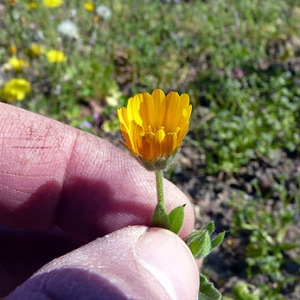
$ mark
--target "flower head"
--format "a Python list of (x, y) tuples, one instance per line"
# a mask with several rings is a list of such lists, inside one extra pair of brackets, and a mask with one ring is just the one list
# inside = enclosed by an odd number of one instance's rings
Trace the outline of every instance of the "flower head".
[(110, 17), (111, 19), (112, 13), (112, 12), (110, 8), (105, 5), (101, 4), (96, 7), (96, 12), (98, 16), (105, 20), (109, 19)]
[(54, 8), (60, 6), (63, 2), (63, 0), (43, 0), (44, 7), (45, 6), (50, 8)]
[(37, 8), (38, 4), (36, 1), (31, 1), (27, 3), (27, 7), (28, 9), (32, 9), (32, 10)]
[(17, 52), (17, 47), (14, 45), (10, 45), (9, 50), (11, 53), (11, 54), (15, 55)]
[(63, 52), (58, 50), (50, 50), (46, 52), (46, 55), (49, 62), (54, 63), (59, 63), (67, 60), (67, 58)]
[(88, 11), (94, 11), (95, 7), (95, 5), (91, 2), (84, 2), (84, 8)]
[(173, 160), (182, 143), (183, 140), (188, 130), (190, 117), (192, 109), (190, 102), (189, 96), (185, 94), (180, 95), (176, 92), (170, 92), (166, 97), (162, 90), (156, 88), (151, 95), (148, 93), (140, 93), (129, 99), (126, 107), (118, 109), (118, 116), (122, 133), (125, 140), (124, 144), (142, 163), (147, 169), (152, 170), (166, 169)]
[(79, 37), (77, 25), (72, 21), (70, 20), (67, 20), (60, 22), (58, 26), (58, 32), (61, 33), (61, 34), (74, 39), (78, 39)]
[(31, 57), (37, 57), (45, 52), (45, 47), (36, 43), (32, 43), (28, 49), (26, 49), (26, 53)]
[(30, 82), (24, 79), (18, 78), (13, 78), (7, 82), (2, 88), (0, 91), (0, 97), (9, 102), (20, 101), (24, 99), (26, 94), (27, 93), (31, 91), (31, 87)]
[(30, 64), (26, 61), (22, 59), (20, 59), (18, 58), (14, 56), (10, 58), (8, 62), (10, 66), (14, 68), (16, 71), (20, 71), (24, 68), (28, 67), (29, 65)]

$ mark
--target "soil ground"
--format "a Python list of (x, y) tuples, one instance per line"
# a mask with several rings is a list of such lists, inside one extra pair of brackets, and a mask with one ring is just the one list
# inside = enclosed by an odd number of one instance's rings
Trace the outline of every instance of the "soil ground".
[[(259, 198), (251, 182), (256, 179), (263, 194), (269, 194), (264, 200), (272, 210), (279, 211), (283, 203), (279, 199), (278, 194), (271, 190), (278, 174), (283, 174), (287, 177), (285, 184), (288, 195), (300, 194), (297, 185), (296, 174), (300, 173), (300, 158), (295, 155), (289, 155), (283, 151), (278, 151), (271, 160), (264, 158), (252, 161), (235, 174), (228, 174), (222, 173), (207, 176), (204, 172), (205, 158), (196, 147), (185, 144), (181, 150), (178, 161), (171, 180), (185, 192), (192, 199), (195, 208), (197, 229), (213, 220), (216, 226), (216, 233), (227, 231), (224, 243), (206, 258), (204, 270), (208, 273), (210, 278), (223, 294), (230, 293), (234, 285), (239, 281), (249, 282), (255, 286), (259, 283), (271, 284), (270, 279), (266, 276), (258, 274), (251, 280), (247, 278), (245, 258), (245, 251), (248, 241), (247, 233), (242, 233), (237, 237), (229, 233), (232, 222), (233, 209), (230, 205), (229, 199), (241, 197), (258, 202)], [(300, 286), (299, 265), (294, 262), (283, 266), (282, 270), (283, 274), (298, 274), (298, 280), (282, 292), (284, 299), (300, 299)], [(300, 227), (299, 204), (295, 201), (291, 201), (289, 209), (297, 211), (294, 222), (289, 228), (285, 238), (286, 242), (295, 242), (300, 243)], [(285, 254), (290, 258), (299, 260), (300, 256), (299, 249)]]

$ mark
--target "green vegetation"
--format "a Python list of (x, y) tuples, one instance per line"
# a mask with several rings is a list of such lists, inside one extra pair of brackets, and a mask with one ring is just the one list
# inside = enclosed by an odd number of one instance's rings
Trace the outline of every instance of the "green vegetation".
[[(233, 222), (231, 226), (231, 234), (236, 237), (242, 236), (246, 239), (244, 252), (248, 278), (257, 280), (262, 274), (268, 278), (268, 283), (264, 282), (258, 283), (256, 287), (258, 290), (254, 293), (249, 293), (249, 298), (240, 296), (235, 298), (240, 300), (249, 299), (284, 299), (281, 294), (282, 291), (288, 289), (290, 284), (295, 284), (299, 278), (297, 276), (298, 271), (288, 272), (284, 266), (286, 264), (294, 264), (295, 268), (300, 262), (300, 246), (299, 239), (295, 238), (287, 240), (287, 233), (289, 228), (293, 223), (293, 219), (296, 215), (291, 206), (290, 201), (284, 194), (280, 194), (280, 197), (284, 196), (284, 198), (280, 198), (280, 203), (279, 207), (275, 207), (271, 210), (266, 199), (261, 198), (257, 201), (243, 198), (242, 196), (236, 198), (230, 203), (234, 210), (233, 217)], [(234, 287), (234, 294), (240, 293), (241, 286), (245, 289), (245, 285), (240, 282)], [(291, 256), (289, 255), (292, 250), (295, 254)], [(296, 253), (298, 258), (292, 258)], [(281, 184), (280, 189), (285, 186)], [(273, 188), (276, 189), (276, 184)]]
[[(103, 132), (118, 130), (116, 109), (126, 103), (126, 99), (136, 92), (149, 91), (160, 88), (166, 92), (173, 90), (191, 95), (194, 109), (188, 141), (195, 145), (206, 158), (206, 174), (227, 173), (237, 173), (252, 160), (263, 157), (270, 160), (276, 151), (283, 150), (290, 155), (300, 155), (300, 0), (259, 0), (153, 1), (148, 0), (138, 1), (100, 1), (108, 8), (111, 15), (88, 10), (84, 7), (85, 1), (70, 0), (55, 8), (44, 7), (40, 1), (0, 1), (0, 101), (14, 103), (18, 106), (51, 117), (101, 136)], [(277, 286), (273, 289), (263, 283), (257, 287), (260, 292), (250, 296), (250, 284), (236, 287), (231, 296), (235, 299), (281, 299), (280, 292), (291, 282), (295, 280), (296, 276), (286, 277), (281, 271), (286, 251), (299, 248), (299, 239), (293, 243), (285, 243), (285, 235), (300, 211), (291, 210), (289, 204), (296, 200), (300, 207), (300, 176), (295, 174), (297, 190), (291, 198), (285, 187), (285, 179), (279, 175), (273, 188), (279, 196), (278, 201), (282, 204), (279, 210), (267, 210), (265, 198), (257, 188), (257, 197), (246, 200), (236, 199), (230, 200), (233, 208), (232, 235), (241, 236), (247, 232), (248, 237), (245, 258), (249, 280), (258, 273), (267, 275)], [(30, 90), (24, 82), (9, 86), (9, 91), (4, 90), (6, 85), (13, 78), (25, 79), (30, 85)], [(49, 50), (59, 50), (67, 59), (50, 58)], [(60, 22), (70, 20), (73, 25), (67, 24), (64, 28)], [(98, 1), (89, 1), (97, 7)], [(251, 185), (258, 187), (255, 181)]]

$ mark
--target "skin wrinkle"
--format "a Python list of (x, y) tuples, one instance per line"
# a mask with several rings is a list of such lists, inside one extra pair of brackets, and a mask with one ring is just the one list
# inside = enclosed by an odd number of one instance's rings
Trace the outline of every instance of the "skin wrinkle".
[[(6, 132), (10, 132), (12, 131), (11, 128), (13, 123), (11, 118), (7, 119), (5, 118), (5, 114), (4, 110), (1, 109), (0, 112), (0, 128), (5, 128), (7, 129)], [(21, 120), (21, 118), (19, 114), (20, 113), (16, 113), (14, 117), (14, 118), (18, 119), (16, 121), (17, 124), (19, 124)], [(5, 137), (5, 136), (4, 132), (1, 132), (1, 136)], [(6, 120), (5, 121), (5, 126), (3, 125), (4, 121), (2, 123), (1, 120)], [(6, 138), (10, 139), (10, 135), (6, 135)], [(4, 146), (4, 144), (2, 141), (2, 147)], [(0, 140), (4, 141), (3, 140), (3, 139)], [(3, 116), (4, 114), (4, 118)]]
[[(18, 113), (14, 114), (14, 119), (12, 118), (8, 120), (4, 127), (2, 123), (0, 123), (0, 128), (3, 128), (8, 129), (4, 132), (2, 132), (0, 140), (1, 144), (1, 155), (3, 152), (5, 140), (6, 139), (12, 140), (16, 140), (10, 137), (10, 136), (16, 126), (20, 122), (21, 118), (20, 118)], [(0, 183), (0, 187), (1, 186), (8, 190), (21, 194), (30, 194), (30, 192), (27, 192), (12, 188), (7, 185)], [(16, 174), (2, 171), (3, 164), (3, 160), (1, 159), (2, 155), (0, 157), (1, 166), (0, 169), (0, 174), (13, 176), (16, 177), (22, 177), (21, 173), (20, 175)], [(15, 147), (10, 147), (10, 149), (14, 148)], [(3, 114), (3, 110), (1, 110), (1, 111)], [(1, 116), (0, 120), (2, 120)], [(30, 131), (31, 133), (31, 128)]]
[(30, 192), (25, 192), (20, 190), (14, 189), (8, 186), (9, 185), (4, 185), (0, 183), (0, 187), (1, 186), (8, 190), (22, 194), (27, 194), (28, 195), (32, 193)]
[(80, 131), (77, 131), (72, 144), (70, 153), (68, 161), (66, 164), (65, 170), (63, 175), (62, 178), (62, 184), (61, 189), (59, 194), (59, 198), (56, 211), (56, 222), (54, 223), (58, 224), (62, 214), (61, 210), (62, 206), (62, 197), (64, 189), (66, 182), (66, 180), (68, 173), (69, 166), (71, 165), (72, 158), (74, 154), (74, 150), (76, 146)]
[[(39, 161), (38, 166), (48, 166), (52, 164), (54, 162), (52, 161), (48, 161), (44, 162), (40, 162)], [(36, 163), (32, 163), (28, 162), (25, 164), (23, 165), (30, 166), (36, 166)], [(38, 174), (39, 176), (37, 177), (41, 177), (44, 175)], [(48, 178), (52, 178), (54, 177), (48, 176), (46, 177)], [(26, 177), (26, 175), (23, 176)], [(32, 176), (34, 175), (29, 175)]]
[(22, 174), (18, 174), (7, 172), (1, 172), (0, 170), (0, 174), (2, 174), (7, 176), (16, 177), (20, 177), (35, 178), (48, 178), (53, 179), (53, 177), (38, 175), (40, 174), (34, 175)]
[[(96, 169), (100, 177), (104, 176), (101, 174), (104, 170), (103, 166), (108, 165), (113, 161), (109, 158), (107, 158), (107, 153), (110, 154), (104, 147), (95, 153), (86, 151), (85, 156), (82, 156), (82, 151), (79, 150), (83, 148), (88, 149), (88, 145), (94, 146), (94, 137), (89, 134), (84, 132), (78, 131), (75, 137), (69, 160), (66, 166), (66, 171), (63, 180), (65, 183), (71, 177), (74, 170), (70, 170), (76, 166), (75, 170), (78, 174), (85, 171), (85, 167), (87, 164), (90, 168), (91, 174)], [(97, 154), (101, 153), (100, 157), (96, 155)], [(80, 167), (78, 163), (76, 163), (80, 161)]]
[[(138, 190), (140, 190), (144, 195), (149, 194), (149, 186), (153, 182), (151, 182), (150, 178), (147, 180), (141, 181), (139, 177), (135, 176), (136, 175), (132, 172), (129, 171), (132, 169), (132, 164), (128, 164), (124, 165), (121, 160), (115, 160), (114, 163), (117, 167), (118, 169), (122, 169), (122, 173), (127, 176), (128, 176), (134, 186), (136, 186)], [(124, 188), (126, 188), (126, 183), (123, 182), (125, 181), (120, 181), (115, 187), (115, 193), (116, 197), (121, 198), (123, 193)], [(131, 198), (136, 198), (137, 194), (137, 192), (136, 192), (132, 194)], [(153, 176), (155, 176), (153, 172), (149, 172), (154, 179), (155, 177)], [(137, 161), (134, 157), (134, 163), (137, 163)], [(151, 196), (155, 197), (156, 193), (154, 193)], [(127, 155), (130, 156), (130, 152), (128, 152)], [(145, 172), (147, 172), (146, 169)], [(112, 180), (114, 180), (113, 177)]]
[(51, 149), (54, 147), (48, 146), (44, 146), (46, 147), (40, 146), (35, 147), (31, 146), (14, 146), (9, 148), (14, 149), (39, 149), (43, 150), (47, 149)]
[[(45, 201), (50, 201), (51, 193), (57, 193), (61, 194), (61, 189), (59, 192), (59, 181), (62, 185), (62, 181), (59, 172), (53, 176), (51, 169), (48, 171), (48, 166), (59, 165), (64, 161), (64, 157), (69, 153), (67, 149), (68, 145), (72, 139), (72, 135), (64, 135), (63, 132), (67, 130), (64, 125), (57, 126), (58, 122), (36, 115), (36, 118), (31, 118), (29, 113), (27, 114), (23, 113), (21, 118), (21, 110), (15, 109), (5, 110), (5, 104), (0, 116), (4, 113), (8, 114), (0, 119), (9, 121), (4, 124), (0, 123), (4, 129), (1, 137), (1, 152), (4, 153), (4, 157), (10, 157), (11, 161), (15, 161), (14, 165), (0, 158), (0, 174), (3, 178), (0, 184), (6, 191), (0, 195), (4, 198), (13, 192), (18, 196), (11, 201), (7, 198), (3, 203), (11, 212), (11, 217), (20, 210), (23, 204), (29, 203), (29, 197), (34, 194), (36, 199), (47, 197)], [(55, 210), (59, 205), (60, 198), (59, 194), (56, 198), (57, 204), (53, 201), (48, 205), (51, 205), (51, 211), (43, 213), (45, 221), (49, 227), (55, 226), (57, 213)], [(42, 184), (49, 182), (57, 182), (55, 190), (40, 190)], [(21, 190), (17, 187), (24, 181), (28, 183)], [(60, 167), (59, 170), (66, 172), (64, 167)], [(20, 128), (20, 124), (28, 125)], [(10, 146), (4, 148), (5, 143)], [(48, 219), (52, 214), (52, 219)], [(9, 218), (6, 215), (5, 219)], [(33, 205), (39, 205), (38, 203)]]
[[(36, 141), (32, 141), (25, 139), (19, 139), (19, 137), (13, 140), (12, 139), (12, 143), (17, 143), (17, 145), (12, 145), (7, 148), (11, 151), (11, 155), (14, 155), (15, 152), (10, 150), (15, 149), (26, 149), (29, 151), (22, 151), (17, 157), (15, 154), (15, 158), (19, 160), (16, 161), (17, 164), (26, 165), (27, 165), (27, 163), (31, 161), (28, 157), (30, 154), (32, 158), (36, 158), (34, 159), (40, 158), (41, 154), (42, 154), (44, 149), (41, 149), (41, 146), (32, 146), (32, 143)], [(32, 164), (33, 166), (37, 164), (36, 160), (32, 159), (31, 165)], [(23, 140), (27, 141), (27, 145), (21, 145), (18, 143), (22, 143)], [(26, 129), (27, 128), (23, 129), (26, 130)], [(27, 157), (24, 156), (27, 155)]]

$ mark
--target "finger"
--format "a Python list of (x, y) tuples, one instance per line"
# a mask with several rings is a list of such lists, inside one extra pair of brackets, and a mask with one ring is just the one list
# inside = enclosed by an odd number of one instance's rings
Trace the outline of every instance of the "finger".
[(56, 228), (52, 230), (41, 232), (11, 228), (6, 226), (0, 225), (0, 299), (5, 296), (27, 279), (36, 271), (44, 265), (55, 258), (67, 253), (82, 245), (83, 244), (73, 239), (63, 231)]
[(186, 245), (174, 234), (166, 230), (154, 228), (150, 229), (140, 226), (136, 226), (123, 229), (97, 240), (53, 261), (40, 270), (30, 279), (14, 291), (7, 299), (66, 299), (196, 299), (199, 285), (199, 277), (196, 263)]
[[(128, 225), (137, 224), (149, 225), (151, 217), (156, 201), (155, 179), (153, 173), (145, 171), (133, 158), (104, 140), (49, 119), (8, 105), (0, 103), (0, 126), (1, 130), (0, 143), (0, 223), (24, 228), (44, 230), (58, 225), (65, 230), (82, 239), (92, 239)], [(183, 228), (180, 234), (184, 239), (192, 229), (194, 222), (192, 207), (187, 198), (171, 183), (166, 180), (164, 185), (167, 211), (176, 206), (186, 204), (185, 211), (186, 215)]]

